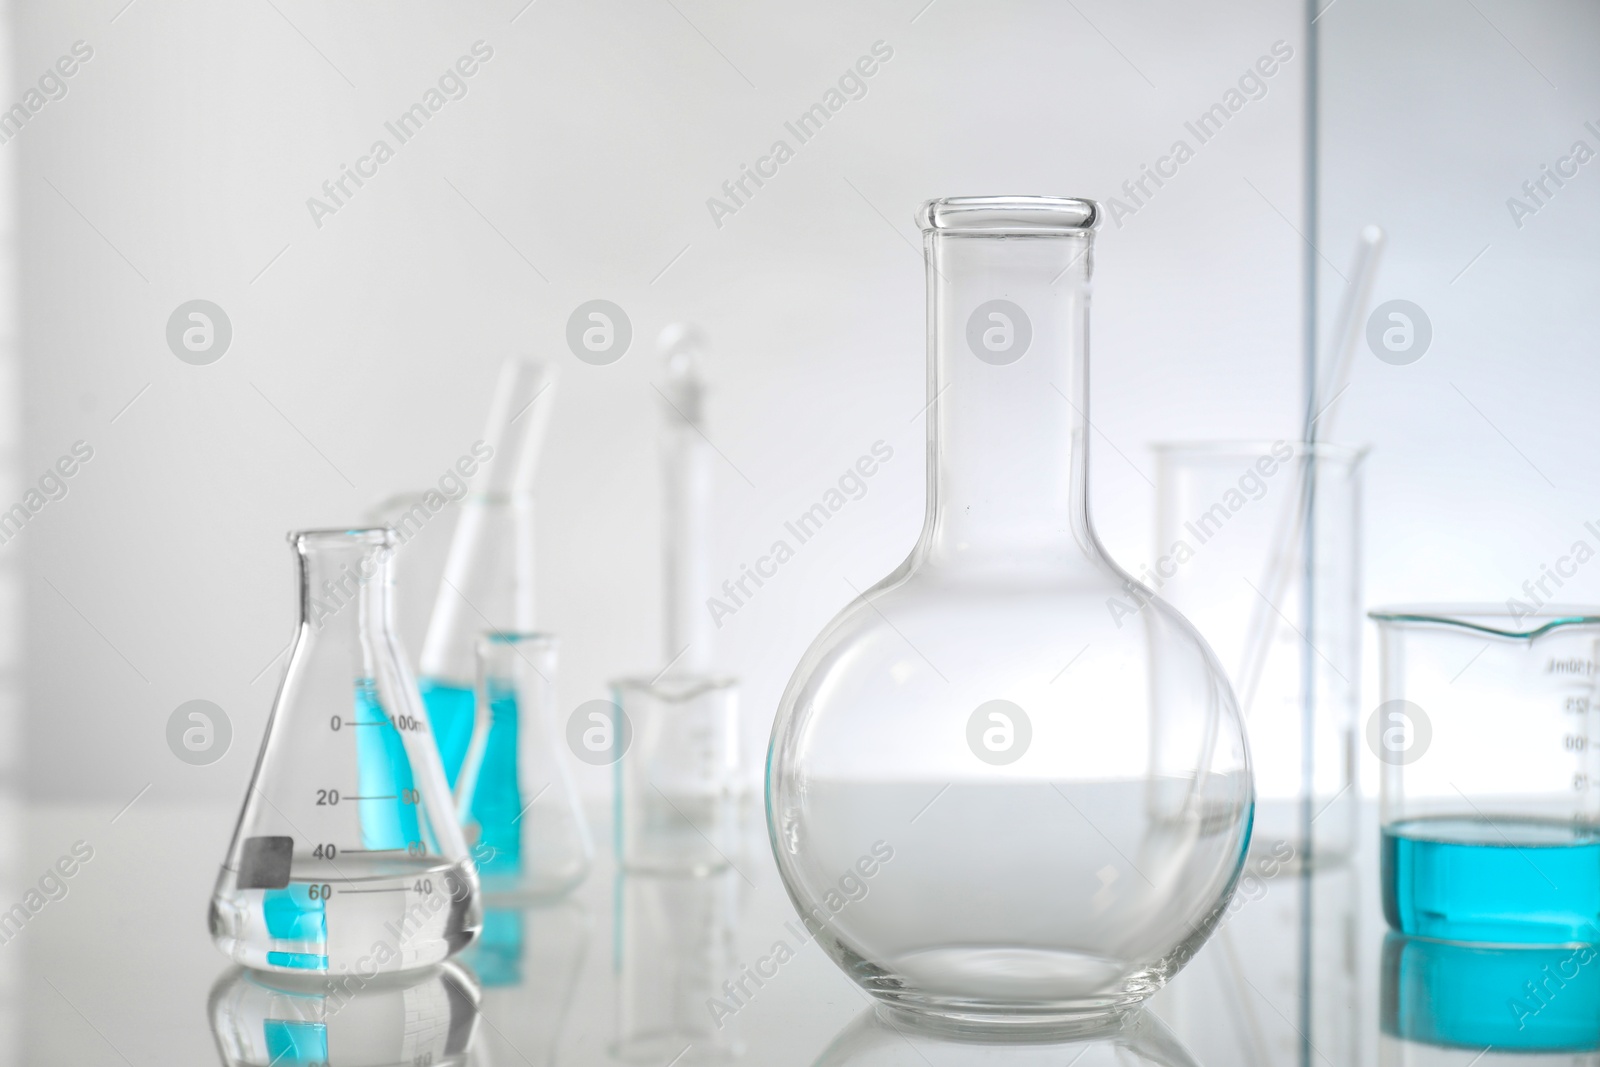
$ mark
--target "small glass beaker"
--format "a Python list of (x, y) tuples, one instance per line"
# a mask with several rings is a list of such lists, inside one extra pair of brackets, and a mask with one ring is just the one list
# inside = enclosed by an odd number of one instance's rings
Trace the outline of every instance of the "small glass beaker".
[(1366, 721), (1366, 743), (1381, 762), (1382, 882), (1386, 920), (1405, 935), (1486, 944), (1577, 945), (1600, 941), (1600, 772), (1592, 739), (1600, 738), (1596, 689), (1600, 659), (1600, 613), (1593, 609), (1536, 608), (1513, 601), (1505, 605), (1388, 608), (1372, 611), (1380, 636), (1381, 702)]
[(740, 794), (737, 683), (732, 679), (697, 674), (648, 679), (622, 679), (613, 683), (614, 701), (633, 735), (628, 748), (615, 765), (617, 858), (624, 868), (638, 872), (704, 874), (730, 867), (739, 841)]

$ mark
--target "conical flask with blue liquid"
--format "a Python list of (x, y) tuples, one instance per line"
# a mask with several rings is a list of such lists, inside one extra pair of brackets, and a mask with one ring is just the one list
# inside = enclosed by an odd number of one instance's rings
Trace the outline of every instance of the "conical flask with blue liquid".
[(216, 944), (232, 960), (254, 969), (316, 975), (395, 973), (436, 964), (468, 945), (480, 927), (479, 889), (413, 677), (392, 634), (390, 564), (397, 536), (387, 528), (298, 532), (290, 535), (300, 569), (300, 623), (239, 820), (211, 902), (210, 929)]

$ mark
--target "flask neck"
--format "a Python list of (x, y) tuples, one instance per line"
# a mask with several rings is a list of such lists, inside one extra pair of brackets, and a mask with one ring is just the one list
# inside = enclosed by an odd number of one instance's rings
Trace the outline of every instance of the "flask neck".
[(1092, 241), (1091, 232), (1009, 235), (929, 231), (925, 235), (929, 296), (928, 514), (922, 539), (930, 562), (1015, 566), (1086, 559), (1097, 551), (1087, 511), (1088, 369), (1087, 313)]
[(301, 536), (295, 543), (299, 561), (302, 633), (311, 641), (385, 633), (390, 628), (392, 604), (391, 559), (394, 546), (386, 539), (350, 535)]

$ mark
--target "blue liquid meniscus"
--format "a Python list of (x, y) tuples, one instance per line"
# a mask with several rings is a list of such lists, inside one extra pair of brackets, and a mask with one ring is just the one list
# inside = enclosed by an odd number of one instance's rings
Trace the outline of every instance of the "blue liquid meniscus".
[(1470, 817), (1442, 816), (1397, 821), (1384, 827), (1381, 852), (1383, 901), (1386, 918), (1393, 929), (1409, 935), (1465, 943), (1511, 945), (1574, 945), (1600, 942), (1600, 835), (1591, 827), (1558, 820), (1513, 816)]

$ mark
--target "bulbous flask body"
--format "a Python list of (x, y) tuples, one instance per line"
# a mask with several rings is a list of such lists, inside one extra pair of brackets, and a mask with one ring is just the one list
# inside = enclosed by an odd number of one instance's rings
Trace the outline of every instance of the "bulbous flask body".
[(778, 712), (768, 759), (767, 814), (777, 864), (792, 900), (820, 944), (852, 978), (881, 1000), (963, 1029), (1048, 1027), (1121, 1011), (1151, 995), (1186, 962), (1221, 919), (1242, 868), (1254, 809), (1244, 725), (1223, 671), (1195, 629), (1112, 562), (1093, 532), (1087, 506), (1087, 298), (1096, 205), (1082, 200), (1009, 196), (932, 201), (922, 210), (929, 278), (928, 514), (919, 541), (903, 565), (844, 609), (812, 644), (789, 683)]

